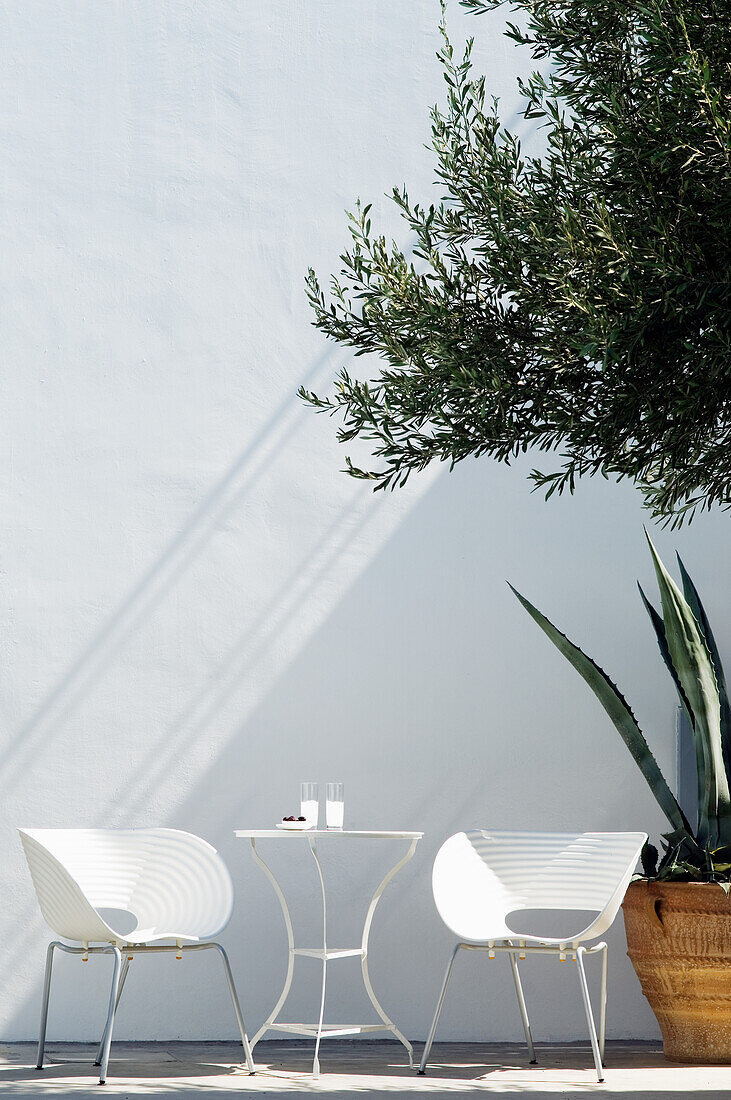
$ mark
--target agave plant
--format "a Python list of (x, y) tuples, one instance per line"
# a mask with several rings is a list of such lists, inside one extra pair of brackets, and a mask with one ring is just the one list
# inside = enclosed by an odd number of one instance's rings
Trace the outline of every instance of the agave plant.
[(667, 572), (646, 532), (660, 592), (662, 615), (654, 608), (639, 585), (641, 597), (652, 621), (662, 657), (672, 677), (693, 734), (697, 775), (697, 821), (692, 826), (661, 772), (646, 739), (624, 697), (602, 669), (525, 598), (510, 585), (523, 606), (594, 691), (630, 751), (672, 827), (663, 837), (664, 854), (658, 866), (658, 850), (649, 844), (643, 854), (643, 869), (650, 878), (720, 882), (727, 891), (731, 882), (731, 712), (725, 678), (714, 636), (698, 593), (679, 556), (682, 592)]

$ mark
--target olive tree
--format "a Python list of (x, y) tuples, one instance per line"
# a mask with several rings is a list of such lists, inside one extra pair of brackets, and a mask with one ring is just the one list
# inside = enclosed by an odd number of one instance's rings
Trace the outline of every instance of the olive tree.
[[(446, 101), (432, 110), (431, 142), (439, 201), (413, 201), (405, 188), (393, 189), (393, 200), (416, 246), (407, 253), (373, 228), (369, 205), (358, 205), (350, 217), (350, 241), (326, 290), (310, 270), (306, 287), (318, 329), (340, 345), (379, 357), (374, 377), (359, 378), (344, 368), (328, 394), (300, 391), (305, 401), (340, 418), (339, 439), (368, 441), (373, 468), (362, 469), (347, 460), (348, 473), (372, 480), (375, 488), (394, 488), (431, 462), (486, 455), (505, 462), (530, 449), (545, 452), (531, 476), (547, 495), (573, 488), (578, 478), (598, 473), (635, 482), (653, 516), (676, 525), (703, 508), (731, 503), (731, 0), (514, 0), (515, 23), (506, 22), (506, 36), (533, 54), (535, 73), (519, 83), (524, 115), (544, 128), (543, 154), (529, 156), (501, 121), (500, 106), (471, 62), (472, 40), (456, 54), (442, 22), (443, 43), (438, 55), (446, 84)], [(502, 0), (463, 0), (478, 15), (502, 6)]]

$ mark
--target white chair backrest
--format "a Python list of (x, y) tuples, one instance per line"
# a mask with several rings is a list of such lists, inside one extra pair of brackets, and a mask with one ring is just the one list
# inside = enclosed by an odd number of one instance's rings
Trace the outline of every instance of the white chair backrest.
[(43, 916), (52, 929), (64, 938), (84, 942), (118, 940), (135, 943), (133, 930), (120, 934), (96, 910), (123, 910), (136, 917), (136, 930), (186, 938), (211, 939), (229, 922), (233, 906), (233, 888), (228, 869), (214, 848), (198, 836), (173, 829), (155, 828), (149, 829), (43, 829), (19, 830)]
[(433, 872), (433, 889), (436, 906), (445, 924), (461, 939), (479, 942), (520, 936), (509, 925), (509, 915), (520, 910), (583, 910), (598, 914), (588, 926), (573, 939), (598, 937), (610, 926), (616, 915), (647, 836), (643, 833), (588, 833), (578, 834), (510, 832), (483, 829), (455, 834), (444, 843), (436, 856)]

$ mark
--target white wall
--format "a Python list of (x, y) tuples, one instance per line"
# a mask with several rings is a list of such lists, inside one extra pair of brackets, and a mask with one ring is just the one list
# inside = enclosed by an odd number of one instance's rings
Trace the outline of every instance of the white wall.
[[(2, 314), (0, 649), (2, 874), (0, 1018), (5, 1039), (34, 1037), (46, 938), (13, 830), (17, 825), (173, 825), (199, 832), (220, 846), (238, 885), (237, 913), (226, 935), (252, 1032), (270, 1008), (284, 973), (284, 932), (272, 892), (232, 829), (270, 823), (295, 807), (301, 778), (345, 780), (349, 824), (426, 830), (418, 855), (383, 899), (373, 933), (372, 976), (384, 1003), (408, 1035), (423, 1038), (451, 940), (430, 903), (429, 866), (441, 839), (457, 828), (483, 823), (521, 828), (660, 829), (661, 818), (628, 755), (589, 693), (515, 602), (504, 582), (509, 577), (606, 665), (633, 702), (671, 778), (674, 767), (672, 693), (633, 584), (637, 575), (652, 585), (637, 494), (599, 481), (549, 505), (528, 491), (525, 462), (506, 470), (484, 461), (414, 479), (408, 490), (384, 497), (343, 476), (332, 423), (299, 406), (298, 384), (324, 385), (346, 358), (310, 327), (301, 283), (308, 264), (330, 271), (345, 240), (344, 208), (361, 194), (390, 228), (393, 216), (380, 197), (395, 182), (430, 199), (427, 107), (443, 94), (435, 61), (437, 3), (337, 0), (83, 2), (49, 5), (9, 0), (0, 11)], [(130, 982), (118, 1023), (118, 1037), (223, 1037), (235, 1034), (224, 990), (204, 957), (182, 963), (147, 959)], [(441, 1035), (516, 1039), (520, 1030), (505, 966), (477, 961), (462, 969)], [(724, 550), (728, 520), (714, 514), (679, 535), (656, 533), (662, 551), (680, 547), (710, 605), (722, 644), (731, 618)], [(52, 1037), (89, 1039), (99, 1031), (108, 967), (62, 958), (50, 1027)], [(620, 921), (612, 934), (610, 1035), (654, 1036), (657, 1030), (626, 958)], [(525, 974), (538, 1038), (583, 1036), (579, 1003), (567, 970), (565, 1002), (538, 961)], [(347, 943), (368, 893), (393, 853), (376, 844), (349, 857), (331, 852)], [(479, 34), (478, 58), (512, 114), (516, 53), (498, 36), (499, 21), (468, 19), (455, 9), (452, 26)], [(351, 962), (333, 977), (333, 1018), (358, 1016), (363, 1007)], [(286, 852), (271, 850), (296, 896), (315, 902), (314, 883)], [(304, 960), (290, 1011), (310, 1015), (315, 974)]]

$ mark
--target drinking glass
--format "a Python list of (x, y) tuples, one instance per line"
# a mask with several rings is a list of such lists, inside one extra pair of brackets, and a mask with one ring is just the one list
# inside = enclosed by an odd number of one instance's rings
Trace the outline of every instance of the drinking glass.
[(344, 820), (344, 784), (341, 782), (329, 782), (326, 786), (326, 824), (328, 829), (342, 829)]
[(318, 824), (319, 810), (319, 799), (318, 784), (315, 782), (301, 782), (301, 816), (305, 817), (307, 824), (317, 828)]

